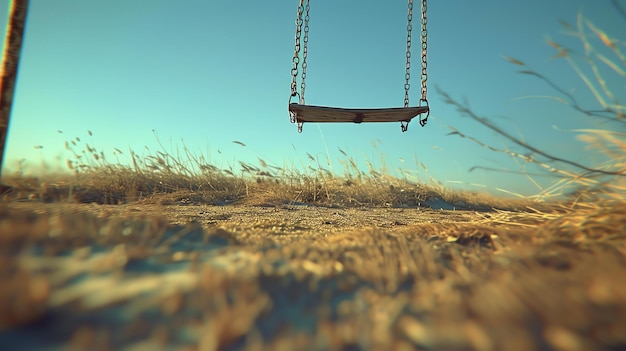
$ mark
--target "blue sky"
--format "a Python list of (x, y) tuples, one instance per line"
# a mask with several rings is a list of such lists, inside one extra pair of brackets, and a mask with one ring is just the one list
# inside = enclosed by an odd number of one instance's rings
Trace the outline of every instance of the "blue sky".
[[(141, 155), (145, 147), (159, 150), (153, 130), (171, 151), (183, 142), (192, 150), (207, 154), (215, 166), (226, 167), (240, 160), (257, 164), (257, 157), (277, 166), (308, 164), (307, 152), (319, 158), (323, 165), (341, 173), (339, 147), (364, 166), (366, 160), (378, 164), (382, 154), (388, 164), (410, 170), (421, 179), (435, 178), (443, 184), (481, 190), (470, 182), (530, 195), (539, 191), (525, 176), (471, 169), (475, 165), (515, 171), (519, 167), (508, 156), (487, 151), (465, 139), (447, 135), (451, 126), (500, 148), (506, 141), (446, 105), (435, 86), (459, 100), (467, 100), (475, 112), (539, 147), (590, 164), (600, 160), (576, 141), (576, 134), (555, 130), (599, 127), (554, 100), (530, 97), (554, 95), (554, 91), (536, 78), (520, 74), (503, 56), (512, 56), (554, 79), (589, 106), (595, 107), (584, 86), (563, 59), (552, 59), (556, 51), (545, 43), (549, 37), (582, 53), (578, 40), (566, 34), (558, 19), (574, 24), (579, 12), (622, 42), (626, 39), (624, 21), (608, 1), (579, 0), (477, 1), (430, 1), (428, 11), (429, 49), (428, 62), (430, 123), (423, 129), (415, 120), (403, 134), (398, 124), (305, 124), (301, 135), (287, 116), (297, 1), (164, 0), (138, 1), (31, 0), (16, 94), (5, 157), (5, 167), (12, 169), (23, 159), (31, 170), (45, 162), (50, 168), (63, 168), (69, 155), (64, 149), (64, 142), (77, 136), (110, 155), (115, 147), (125, 151), (131, 148)], [(357, 0), (313, 1), (312, 0), (306, 98), (308, 104), (348, 107), (394, 107), (403, 105), (406, 32), (406, 1)], [(415, 22), (411, 104), (419, 101), (419, 25)], [(0, 27), (6, 25), (7, 7), (0, 8)], [(551, 181), (545, 177), (535, 179), (545, 186)], [(415, 159), (428, 167), (427, 171), (416, 164)], [(245, 142), (246, 148), (232, 141)], [(325, 165), (328, 154), (332, 165)]]

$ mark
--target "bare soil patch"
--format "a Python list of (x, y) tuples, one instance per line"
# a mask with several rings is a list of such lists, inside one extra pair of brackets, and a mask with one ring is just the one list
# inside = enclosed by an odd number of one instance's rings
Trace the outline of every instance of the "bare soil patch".
[(626, 347), (626, 278), (626, 206), (623, 202), (559, 212), (455, 211), (414, 208), (315, 206), (304, 204), (232, 204), (226, 205), (137, 203), (109, 205), (26, 202), (0, 203), (0, 282), (0, 343), (11, 349), (115, 349), (232, 350), (560, 350), (621, 349)]

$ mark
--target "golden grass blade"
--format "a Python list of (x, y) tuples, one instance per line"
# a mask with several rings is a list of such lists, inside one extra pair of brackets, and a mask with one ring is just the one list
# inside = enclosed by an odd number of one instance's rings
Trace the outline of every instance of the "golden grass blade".
[(548, 45), (556, 49), (558, 53), (552, 58), (569, 57), (570, 50), (566, 48), (554, 41), (550, 39), (547, 39), (546, 41)]
[(503, 56), (503, 58), (513, 64), (521, 66), (526, 66), (526, 64), (520, 60), (516, 59), (512, 57), (507, 56)]
[(604, 63), (619, 75), (625, 77), (626, 77), (626, 71), (624, 70), (620, 67), (614, 62), (609, 59), (605, 56), (599, 53), (597, 53), (597, 55), (598, 59), (602, 61)]
[(616, 41), (611, 39), (606, 33), (596, 27), (591, 21), (587, 20), (587, 25), (594, 33), (603, 44), (613, 50), (617, 49), (617, 47), (615, 43)]

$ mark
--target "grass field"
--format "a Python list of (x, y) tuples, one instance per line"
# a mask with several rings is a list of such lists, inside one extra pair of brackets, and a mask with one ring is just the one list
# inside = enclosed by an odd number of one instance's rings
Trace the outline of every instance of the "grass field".
[(373, 169), (366, 173), (354, 168), (340, 177), (316, 168), (306, 173), (242, 164), (243, 174), (212, 167), (190, 157), (184, 162), (162, 152), (129, 166), (101, 162), (89, 164), (70, 176), (43, 179), (20, 177), (10, 180), (0, 210), (2, 288), (0, 294), (0, 343), (12, 349), (58, 350), (62, 349), (283, 350), (503, 350), (562, 350), (621, 349), (626, 347), (626, 278), (626, 221), (626, 203), (607, 196), (600, 202), (576, 201), (542, 202), (493, 197), (482, 194), (452, 191), (395, 178)]
[[(0, 344), (3, 350), (522, 350), (625, 350), (626, 344), (626, 199), (625, 194), (626, 134), (622, 133), (625, 109), (603, 83), (597, 60), (617, 75), (626, 76), (621, 44), (581, 17), (572, 30), (590, 30), (595, 39), (613, 51), (618, 59), (598, 55), (586, 57), (592, 73), (586, 76), (558, 43), (550, 42), (588, 85), (602, 109), (585, 111), (568, 92), (515, 58), (508, 60), (556, 89), (574, 110), (609, 122), (613, 128), (584, 131), (579, 140), (606, 155), (606, 162), (593, 166), (582, 165), (526, 143), (442, 92), (444, 100), (475, 121), (497, 133), (517, 148), (496, 148), (452, 128), (451, 134), (552, 173), (558, 181), (533, 197), (496, 197), (482, 193), (449, 190), (436, 182), (417, 181), (406, 172), (373, 167), (369, 162), (364, 170), (345, 152), (340, 175), (328, 171), (310, 154), (306, 169), (270, 166), (266, 161), (221, 169), (182, 147), (176, 154), (163, 149), (147, 155), (114, 151), (130, 160), (127, 164), (107, 160), (104, 153), (77, 139), (68, 140), (67, 174), (27, 177), (20, 170), (13, 176), (4, 176), (0, 207)], [(589, 36), (580, 36), (586, 49), (592, 48)]]

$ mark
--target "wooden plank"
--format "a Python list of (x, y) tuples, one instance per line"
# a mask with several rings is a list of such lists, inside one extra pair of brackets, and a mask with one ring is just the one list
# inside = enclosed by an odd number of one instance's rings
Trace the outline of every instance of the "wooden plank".
[(342, 108), (308, 105), (302, 105), (292, 102), (289, 106), (289, 111), (296, 115), (296, 122), (312, 122), (316, 123), (339, 122), (368, 123), (366, 122), (394, 122), (409, 121), (420, 114), (428, 112), (428, 106), (401, 108), (374, 108), (364, 109)]

